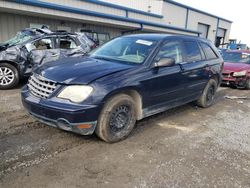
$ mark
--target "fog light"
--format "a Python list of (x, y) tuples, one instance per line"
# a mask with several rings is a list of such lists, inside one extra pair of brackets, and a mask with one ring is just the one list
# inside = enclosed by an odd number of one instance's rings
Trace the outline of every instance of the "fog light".
[(72, 128), (69, 123), (69, 122), (63, 119), (59, 119), (57, 122), (57, 126), (62, 129), (67, 131), (71, 131), (72, 129)]

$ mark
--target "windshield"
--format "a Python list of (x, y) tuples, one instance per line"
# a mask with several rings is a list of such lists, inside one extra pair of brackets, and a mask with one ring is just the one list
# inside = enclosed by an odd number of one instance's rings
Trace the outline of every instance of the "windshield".
[(3, 43), (6, 45), (11, 46), (21, 44), (24, 42), (25, 42), (32, 38), (33, 37), (26, 32), (18, 32), (16, 35), (16, 36), (5, 42)]
[(223, 58), (225, 62), (240, 63), (245, 63), (250, 64), (250, 54), (241, 52), (223, 52)]
[(123, 37), (121, 38), (117, 38), (105, 44), (99, 48), (90, 53), (90, 57), (108, 60), (112, 60), (121, 62), (138, 64), (142, 64), (150, 53), (154, 47), (156, 43), (156, 41), (148, 40), (141, 39), (132, 37), (131, 38), (127, 37)]

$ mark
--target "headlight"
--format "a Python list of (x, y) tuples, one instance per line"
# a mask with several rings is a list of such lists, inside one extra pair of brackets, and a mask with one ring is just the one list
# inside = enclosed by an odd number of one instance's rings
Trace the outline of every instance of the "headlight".
[(93, 90), (93, 88), (89, 86), (77, 85), (71, 85), (73, 86), (68, 86), (66, 87), (59, 93), (58, 98), (67, 99), (73, 102), (78, 103), (83, 101), (90, 95)]
[(234, 71), (233, 76), (237, 77), (241, 76), (245, 76), (247, 72), (248, 71), (242, 71), (240, 72), (235, 72)]

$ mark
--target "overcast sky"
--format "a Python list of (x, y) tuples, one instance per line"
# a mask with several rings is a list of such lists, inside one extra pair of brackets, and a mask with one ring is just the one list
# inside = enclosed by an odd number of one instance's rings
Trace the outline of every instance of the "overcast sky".
[(250, 45), (250, 26), (249, 22), (250, 14), (250, 1), (248, 0), (195, 0), (174, 0), (177, 2), (208, 12), (227, 19), (233, 21), (233, 22), (230, 34), (230, 38), (241, 40), (241, 43), (246, 43), (249, 47)]

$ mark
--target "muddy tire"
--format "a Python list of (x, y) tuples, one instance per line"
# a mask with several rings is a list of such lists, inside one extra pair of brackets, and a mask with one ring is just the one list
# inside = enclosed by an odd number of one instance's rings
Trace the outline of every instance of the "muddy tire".
[(123, 94), (121, 94), (113, 97), (107, 101), (102, 110), (99, 116), (98, 121), (97, 127), (95, 132), (100, 138), (106, 142), (111, 143), (117, 142), (122, 140), (124, 139), (130, 134), (134, 127), (136, 122), (136, 116), (135, 103), (131, 97), (127, 95)]
[(205, 108), (210, 106), (212, 105), (214, 101), (214, 97), (218, 86), (217, 82), (213, 79), (211, 79), (207, 84), (204, 90), (203, 91), (202, 95), (200, 97), (196, 102), (198, 106)]
[(16, 87), (19, 82), (20, 77), (19, 76), (18, 70), (12, 65), (7, 63), (1, 63), (0, 66), (0, 89), (10, 89)]
[(246, 83), (246, 85), (245, 89), (250, 90), (250, 78), (249, 78)]

